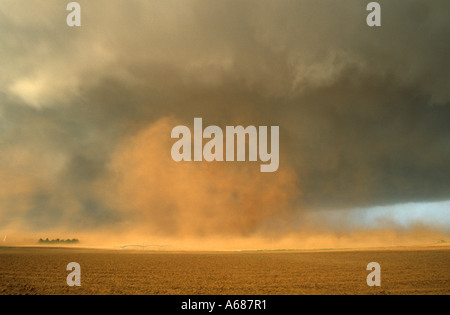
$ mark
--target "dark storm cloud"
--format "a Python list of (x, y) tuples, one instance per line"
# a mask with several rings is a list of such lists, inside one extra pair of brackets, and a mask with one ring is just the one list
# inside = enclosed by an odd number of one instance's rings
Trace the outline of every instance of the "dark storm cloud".
[(186, 124), (191, 124), (194, 117), (204, 117), (205, 124), (230, 125), (237, 123), (249, 125), (279, 125), (281, 129), (281, 154), (286, 164), (294, 169), (301, 193), (297, 200), (298, 208), (337, 209), (407, 202), (450, 199), (450, 96), (449, 83), (450, 25), (448, 21), (449, 1), (382, 1), (382, 28), (374, 29), (365, 24), (365, 1), (325, 1), (81, 1), (83, 27), (72, 30), (65, 25), (66, 7), (59, 1), (3, 1), (0, 5), (0, 139), (2, 184), (0, 219), (6, 225), (14, 217), (34, 227), (69, 226), (72, 218), (85, 218), (79, 224), (91, 227), (118, 222), (121, 213), (104, 202), (97, 192), (107, 188), (97, 184), (109, 176), (109, 164), (118, 145), (164, 117), (173, 117)]
[(354, 206), (366, 206), (399, 203), (414, 201), (444, 200), (449, 198), (450, 177), (447, 175), (450, 168), (448, 161), (449, 155), (450, 132), (448, 125), (450, 114), (450, 106), (428, 106), (429, 98), (413, 88), (399, 88), (388, 78), (381, 82), (349, 72), (347, 78), (343, 76), (338, 84), (311, 92), (300, 99), (300, 103), (314, 104), (314, 108), (299, 111), (295, 118), (287, 117), (289, 129), (296, 130), (296, 141), (292, 142), (292, 150), (301, 178), (305, 179), (303, 189), (305, 201), (331, 208), (348, 208)]

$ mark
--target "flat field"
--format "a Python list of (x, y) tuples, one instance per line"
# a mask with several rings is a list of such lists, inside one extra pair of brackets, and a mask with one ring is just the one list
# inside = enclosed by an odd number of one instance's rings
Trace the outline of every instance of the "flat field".
[[(0, 248), (0, 295), (21, 294), (99, 294), (208, 295), (230, 295), (234, 294), (251, 295), (350, 294), (450, 294), (450, 246), (435, 246), (361, 250), (242, 252), (162, 252), (51, 248)], [(68, 287), (66, 280), (67, 274), (66, 267), (69, 262), (78, 262), (81, 266), (81, 287)], [(381, 287), (369, 287), (366, 282), (367, 274), (366, 267), (369, 262), (378, 262), (381, 266)]]

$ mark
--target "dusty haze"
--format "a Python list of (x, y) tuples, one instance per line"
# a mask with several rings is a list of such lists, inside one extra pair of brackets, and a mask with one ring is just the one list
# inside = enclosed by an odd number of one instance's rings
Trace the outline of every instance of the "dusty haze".
[[(137, 243), (169, 245), (177, 249), (257, 249), (353, 247), (412, 245), (449, 241), (450, 159), (449, 21), (450, 5), (448, 1), (379, 1), (382, 7), (382, 28), (369, 28), (365, 23), (367, 3), (357, 0), (339, 1), (183, 1), (82, 1), (82, 28), (70, 28), (65, 24), (67, 4), (52, 0), (3, 0), (0, 5), (0, 217), (0, 245), (32, 245), (40, 238), (79, 238), (85, 246), (117, 246)], [(180, 124), (192, 126), (194, 117), (202, 117), (205, 125), (280, 126), (280, 168), (275, 174), (259, 173), (259, 163), (175, 163), (170, 156), (172, 128)], [(425, 210), (410, 224), (416, 205), (443, 202), (438, 212)], [(393, 206), (392, 210), (373, 220), (366, 216), (368, 209)], [(407, 210), (396, 216), (396, 205), (411, 205), (411, 216)]]

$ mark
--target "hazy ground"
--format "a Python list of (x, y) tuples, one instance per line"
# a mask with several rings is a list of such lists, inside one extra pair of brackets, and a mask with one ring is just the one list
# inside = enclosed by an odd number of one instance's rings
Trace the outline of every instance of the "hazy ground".
[[(221, 252), (195, 253), (73, 249), (49, 248), (0, 248), (0, 294), (208, 294), (257, 294), (446, 294), (450, 294), (450, 246), (436, 246), (364, 250), (293, 252)], [(69, 262), (78, 262), (81, 266), (82, 287), (69, 288), (66, 283), (66, 278), (69, 273), (65, 268)], [(380, 288), (368, 287), (365, 279), (369, 273), (366, 269), (367, 264), (374, 261), (381, 265), (382, 284)]]

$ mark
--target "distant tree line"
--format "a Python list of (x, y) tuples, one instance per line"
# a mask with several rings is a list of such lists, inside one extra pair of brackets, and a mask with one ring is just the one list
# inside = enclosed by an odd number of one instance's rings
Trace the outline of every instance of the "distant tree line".
[(77, 239), (66, 239), (68, 240), (60, 239), (62, 240), (58, 239), (49, 240), (47, 237), (45, 240), (41, 238), (40, 240), (39, 238), (39, 243), (42, 244), (57, 244), (61, 243), (70, 244), (74, 244), (79, 243), (79, 240)]

